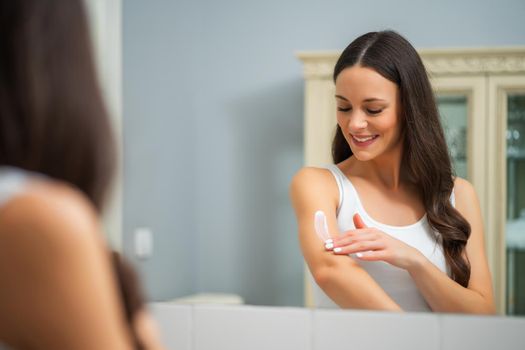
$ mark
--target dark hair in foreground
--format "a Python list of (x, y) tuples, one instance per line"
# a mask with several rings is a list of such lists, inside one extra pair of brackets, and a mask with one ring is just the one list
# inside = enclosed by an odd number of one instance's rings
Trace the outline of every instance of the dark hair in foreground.
[[(108, 116), (97, 81), (86, 15), (81, 0), (0, 0), (0, 166), (12, 166), (46, 175), (73, 185), (85, 194), (100, 213), (102, 209), (106, 193), (113, 174), (115, 161), (115, 149)], [(143, 303), (133, 270), (123, 263), (119, 255), (114, 255), (112, 260), (121, 289), (127, 318), (131, 325), (133, 313), (139, 309)], [(142, 348), (136, 338), (136, 348)]]
[(105, 193), (111, 179), (115, 162), (115, 155), (108, 117), (97, 82), (86, 18), (80, 1), (60, 0), (2, 0), (0, 14), (0, 163), (38, 172), (75, 185), (91, 200), (97, 209), (101, 211)]
[[(366, 33), (353, 41), (343, 52), (336, 63), (333, 77), (335, 81), (343, 69), (358, 65), (373, 69), (387, 79), (395, 83), (399, 89), (401, 110), (400, 115), (403, 139), (403, 154), (401, 168), (407, 176), (421, 190), (429, 224), (441, 236), (445, 257), (453, 279), (462, 286), (468, 286), (470, 275), (470, 265), (464, 253), (471, 230), (469, 223), (450, 203), (450, 198), (454, 185), (450, 159), (433, 92), (424, 66), (417, 52), (409, 42), (396, 32), (390, 31)], [(333, 162), (338, 163), (351, 156), (352, 152), (342, 133), (338, 125), (332, 145)]]

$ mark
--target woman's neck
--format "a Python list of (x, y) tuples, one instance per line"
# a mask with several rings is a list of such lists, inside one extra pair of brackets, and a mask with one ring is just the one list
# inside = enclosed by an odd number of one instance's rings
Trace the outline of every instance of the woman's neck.
[(401, 169), (402, 155), (401, 147), (397, 147), (369, 161), (360, 161), (354, 156), (350, 158), (350, 165), (354, 170), (354, 174), (363, 176), (386, 189), (393, 191), (397, 191), (409, 181), (406, 178), (406, 172)]

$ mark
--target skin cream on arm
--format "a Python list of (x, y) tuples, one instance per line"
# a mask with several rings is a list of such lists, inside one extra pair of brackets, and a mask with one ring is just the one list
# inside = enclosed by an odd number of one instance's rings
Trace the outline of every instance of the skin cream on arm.
[(327, 220), (326, 216), (324, 212), (320, 210), (319, 210), (315, 212), (314, 220), (314, 224), (316, 233), (320, 239), (324, 242), (330, 239), (331, 238), (328, 229)]

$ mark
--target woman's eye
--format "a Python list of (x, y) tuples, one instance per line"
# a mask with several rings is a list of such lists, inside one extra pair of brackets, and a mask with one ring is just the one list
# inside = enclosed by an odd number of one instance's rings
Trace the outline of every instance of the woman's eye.
[(337, 110), (341, 112), (347, 112), (351, 110), (351, 109), (349, 106), (348, 108), (338, 107)]
[(367, 109), (367, 112), (370, 114), (378, 114), (382, 112), (382, 109), (376, 109), (378, 110), (371, 109)]

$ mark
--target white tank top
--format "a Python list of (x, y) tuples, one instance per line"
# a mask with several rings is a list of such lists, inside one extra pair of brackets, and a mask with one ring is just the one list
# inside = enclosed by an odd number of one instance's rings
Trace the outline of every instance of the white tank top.
[(11, 167), (1, 166), (0, 169), (0, 208), (16, 195), (23, 191), (31, 175), (29, 173), (19, 169)]
[[(329, 165), (325, 167), (330, 170), (335, 177), (339, 190), (339, 203), (336, 215), (340, 232), (344, 232), (355, 228), (353, 221), (353, 215), (358, 212), (366, 225), (370, 227), (374, 227), (419, 250), (422, 254), (442, 271), (448, 273), (447, 267), (441, 244), (436, 239), (425, 215), (416, 223), (406, 226), (393, 226), (380, 223), (369, 216), (362, 204), (355, 188), (347, 176), (335, 165)], [(356, 256), (356, 260), (364, 269), (404, 311), (432, 311), (420, 293), (411, 277), (407, 271), (382, 261), (371, 262), (359, 260)], [(312, 289), (315, 306), (321, 308), (334, 308), (338, 307), (323, 291), (315, 282), (310, 274), (310, 282)], [(451, 198), (452, 205), (455, 205), (453, 192)]]

